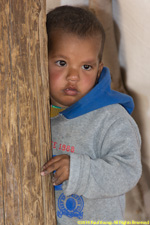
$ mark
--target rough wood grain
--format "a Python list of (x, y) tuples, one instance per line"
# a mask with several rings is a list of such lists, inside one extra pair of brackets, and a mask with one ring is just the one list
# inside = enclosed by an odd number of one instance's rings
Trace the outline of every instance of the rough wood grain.
[(50, 148), (50, 133), (49, 110), (49, 88), (47, 64), (47, 42), (45, 26), (46, 13), (45, 0), (36, 0), (32, 1), (28, 0), (1, 0), (0, 3), (0, 225), (52, 225), (56, 224), (55, 214), (54, 193), (50, 177), (41, 178), (40, 174), (41, 166), (51, 157)]

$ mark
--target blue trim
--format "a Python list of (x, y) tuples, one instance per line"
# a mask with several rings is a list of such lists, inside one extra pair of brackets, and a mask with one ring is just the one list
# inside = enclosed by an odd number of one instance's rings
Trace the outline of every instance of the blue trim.
[(54, 186), (55, 191), (64, 190), (62, 188), (62, 184)]

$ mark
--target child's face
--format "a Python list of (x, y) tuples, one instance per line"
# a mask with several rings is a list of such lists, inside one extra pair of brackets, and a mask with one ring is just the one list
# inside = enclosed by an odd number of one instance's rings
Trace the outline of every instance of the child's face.
[(50, 86), (51, 104), (61, 107), (66, 107), (72, 105), (80, 99), (90, 91), (94, 86), (97, 79), (100, 75), (101, 71), (103, 67), (102, 63), (99, 63), (99, 59), (98, 57), (100, 49), (98, 39), (88, 38), (83, 39), (73, 34), (63, 33), (59, 31), (52, 34), (52, 45), (51, 50), (49, 54), (49, 68)]

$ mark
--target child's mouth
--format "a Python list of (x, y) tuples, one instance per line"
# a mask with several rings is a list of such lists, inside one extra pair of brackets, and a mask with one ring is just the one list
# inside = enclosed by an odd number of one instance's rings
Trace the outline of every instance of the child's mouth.
[(66, 88), (64, 91), (66, 95), (74, 96), (78, 94), (78, 93), (77, 89), (73, 88)]

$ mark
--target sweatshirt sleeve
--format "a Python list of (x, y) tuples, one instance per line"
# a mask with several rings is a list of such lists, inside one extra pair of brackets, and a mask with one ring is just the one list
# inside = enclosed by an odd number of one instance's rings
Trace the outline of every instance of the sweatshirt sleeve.
[(97, 143), (97, 147), (99, 148), (100, 156), (99, 158), (95, 159), (90, 158), (89, 155), (71, 154), (70, 159), (70, 175), (66, 187), (64, 191), (66, 195), (76, 194), (78, 195), (82, 195), (87, 198), (101, 198), (112, 197), (124, 194), (133, 188), (137, 183), (141, 175), (142, 168), (141, 167), (141, 160), (140, 153), (141, 141), (139, 132), (137, 127), (133, 120), (123, 119), (125, 118), (120, 118), (110, 125), (105, 134), (102, 143)]

